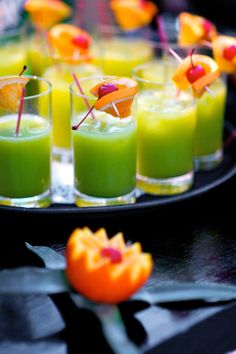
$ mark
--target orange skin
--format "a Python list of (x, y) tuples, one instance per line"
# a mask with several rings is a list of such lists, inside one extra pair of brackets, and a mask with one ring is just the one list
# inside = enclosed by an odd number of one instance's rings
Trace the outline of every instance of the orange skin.
[(220, 35), (213, 40), (212, 45), (213, 52), (214, 56), (214, 58), (218, 64), (221, 70), (229, 74), (236, 72), (236, 56), (231, 60), (227, 60), (224, 56), (224, 49), (236, 44), (236, 38), (230, 36)]
[(105, 95), (97, 100), (94, 106), (97, 110), (101, 110), (114, 116), (117, 117), (117, 112), (113, 109), (112, 103), (114, 103), (119, 113), (119, 118), (125, 118), (129, 116), (131, 112), (131, 107), (134, 97), (138, 91), (138, 87), (136, 81), (132, 79), (128, 78), (121, 78), (117, 77), (117, 78), (106, 80), (94, 86), (90, 91), (93, 95), (98, 96), (99, 87), (109, 82), (114, 84), (118, 89), (118, 90)]
[[(215, 26), (209, 21), (203, 17), (194, 15), (186, 12), (182, 12), (178, 17), (179, 22), (179, 26), (178, 43), (183, 46), (185, 46), (202, 43), (204, 41), (212, 41), (217, 35), (217, 31)], [(206, 25), (203, 24), (208, 24), (206, 29)]]
[(211, 84), (219, 77), (221, 73), (219, 68), (216, 62), (211, 58), (205, 55), (192, 55), (192, 60), (195, 66), (199, 65), (204, 68), (206, 74), (194, 82), (190, 83), (187, 78), (186, 73), (192, 66), (192, 64), (190, 56), (186, 57), (179, 65), (173, 74), (172, 79), (176, 86), (181, 90), (186, 90), (192, 87), (194, 98), (200, 98), (205, 91), (205, 88)]
[(22, 88), (26, 85), (29, 80), (30, 79), (25, 77), (19, 76), (10, 76), (8, 77), (4, 77), (0, 78), (0, 108), (13, 113), (18, 111), (19, 107), (19, 103), (22, 92)]
[[(51, 46), (55, 51), (58, 54), (59, 58), (63, 59), (68, 62), (74, 63), (78, 63), (82, 60), (90, 60), (89, 53), (89, 49), (92, 39), (88, 33), (81, 29), (73, 25), (69, 24), (57, 24), (50, 29), (48, 33), (48, 39)], [(87, 47), (80, 46), (76, 41), (77, 37), (83, 38), (87, 43)]]
[(67, 18), (71, 15), (71, 8), (67, 4), (60, 0), (27, 0), (24, 5), (25, 12), (28, 12), (34, 25), (40, 30), (46, 30), (55, 24)]
[[(112, 304), (116, 304), (126, 300), (135, 293), (138, 289), (144, 285), (151, 273), (153, 264), (151, 255), (147, 253), (142, 252), (140, 243), (135, 243), (130, 246), (126, 246), (122, 233), (119, 233), (110, 239), (108, 239), (105, 229), (100, 229), (93, 234), (90, 229), (86, 228), (74, 230), (67, 243), (66, 248), (66, 258), (67, 262), (66, 273), (70, 283), (74, 289), (92, 301)], [(121, 253), (122, 257), (120, 262), (112, 263), (109, 257), (105, 257), (101, 255), (102, 250), (107, 247), (113, 248)]]
[(110, 5), (115, 17), (118, 24), (123, 30), (135, 30), (139, 28), (143, 27), (147, 25), (151, 22), (153, 17), (157, 14), (158, 10), (157, 6), (153, 2), (149, 1), (135, 0), (111, 0)]

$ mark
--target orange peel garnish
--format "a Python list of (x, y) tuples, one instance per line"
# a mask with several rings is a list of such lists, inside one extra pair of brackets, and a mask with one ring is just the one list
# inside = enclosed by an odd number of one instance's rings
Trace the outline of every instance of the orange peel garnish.
[[(173, 74), (172, 79), (176, 86), (181, 90), (186, 90), (192, 87), (194, 98), (200, 98), (205, 91), (205, 88), (211, 84), (220, 76), (221, 72), (218, 65), (215, 60), (208, 56), (204, 55), (197, 54), (192, 56), (192, 60), (190, 56), (186, 57), (178, 66)], [(192, 83), (188, 81), (186, 74), (192, 65), (192, 61), (195, 66), (200, 65), (205, 71), (205, 75), (200, 78)]]
[(83, 60), (87, 60), (91, 59), (89, 55), (89, 48), (91, 44), (92, 40), (91, 36), (85, 31), (81, 29), (76, 26), (69, 24), (57, 24), (50, 29), (48, 33), (48, 39), (51, 46), (55, 51), (56, 55), (58, 55), (60, 59), (64, 59), (65, 61), (73, 63), (77, 63)]
[(218, 64), (221, 70), (229, 74), (235, 72), (236, 70), (236, 55), (231, 58), (227, 58), (227, 57), (224, 52), (226, 50), (232, 46), (236, 47), (236, 38), (234, 37), (223, 35), (219, 35), (213, 40), (212, 45), (213, 52), (214, 58)]
[(29, 80), (30, 79), (25, 77), (19, 76), (10, 76), (8, 77), (1, 77), (0, 80), (0, 108), (10, 112), (17, 112), (19, 107), (19, 103), (22, 92), (22, 88), (26, 85)]
[(217, 30), (214, 24), (210, 21), (203, 17), (191, 14), (187, 12), (181, 12), (178, 17), (179, 24), (178, 43), (183, 46), (195, 44), (201, 44), (202, 41), (212, 41), (217, 35)]
[(145, 26), (149, 24), (152, 20), (155, 14), (157, 14), (158, 10), (157, 6), (153, 2), (149, 1), (139, 0), (111, 0), (110, 5), (113, 12), (116, 20), (118, 24), (122, 29), (127, 30), (135, 30)]
[(70, 6), (60, 0), (27, 0), (24, 5), (25, 11), (29, 13), (32, 23), (39, 29), (44, 30), (48, 29), (55, 24), (62, 20), (66, 19), (71, 15), (72, 11)]
[[(94, 96), (98, 97), (98, 99), (94, 105), (97, 110), (103, 111), (110, 114), (115, 117), (124, 118), (129, 116), (131, 112), (131, 107), (134, 97), (138, 91), (138, 86), (136, 81), (130, 78), (122, 77), (118, 77), (106, 80), (105, 80), (94, 86), (90, 91)], [(108, 83), (112, 84), (118, 89), (99, 98), (99, 92), (99, 88)], [(115, 104), (116, 109), (113, 108)], [(118, 110), (119, 115), (116, 114)]]
[(105, 229), (101, 228), (97, 232), (93, 233), (88, 227), (81, 229), (76, 229), (70, 236), (66, 246), (66, 258), (67, 262), (66, 273), (69, 281), (74, 289), (91, 300), (104, 303), (115, 304), (126, 300), (136, 292), (139, 288), (143, 286), (151, 274), (153, 263), (150, 253), (143, 253), (141, 244), (137, 242), (131, 245), (127, 246), (124, 240), (123, 233), (118, 233), (109, 240)]

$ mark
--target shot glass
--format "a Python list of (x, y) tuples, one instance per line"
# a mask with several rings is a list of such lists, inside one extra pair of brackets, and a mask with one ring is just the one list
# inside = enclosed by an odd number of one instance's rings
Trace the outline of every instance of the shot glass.
[(212, 94), (206, 91), (197, 103), (197, 122), (194, 147), (194, 157), (195, 169), (196, 171), (203, 170), (210, 170), (219, 166), (223, 159), (223, 134), (225, 115), (227, 92), (227, 87), (225, 78), (223, 75), (213, 83), (210, 87)]
[[(51, 204), (51, 83), (42, 78), (28, 75), (29, 81), (26, 86), (26, 92), (23, 102), (23, 108), (19, 131), (18, 135), (16, 131), (18, 112), (7, 112), (2, 109), (0, 111), (0, 204), (4, 205), (28, 208), (32, 207), (36, 208), (47, 207)], [(33, 95), (30, 94), (31, 90), (31, 84), (35, 88), (35, 81), (40, 90)], [(5, 77), (10, 79), (12, 77)]]
[(0, 65), (0, 76), (15, 75), (19, 74), (23, 66), (28, 64), (27, 62), (26, 37), (26, 27), (22, 25), (22, 27), (14, 29), (7, 29), (0, 33), (0, 54), (1, 58)]
[(182, 193), (190, 189), (193, 183), (194, 175), (193, 155), (194, 137), (197, 120), (197, 115), (196, 102), (192, 97), (191, 93), (178, 91), (171, 81), (171, 75), (175, 69), (174, 65), (165, 61), (160, 61), (157, 67), (159, 81), (156, 80), (146, 79), (153, 71), (153, 63), (149, 63), (136, 67), (133, 71), (133, 78), (139, 83), (139, 93), (137, 99), (137, 116), (138, 134), (137, 143), (138, 147), (137, 162), (137, 186), (144, 192), (156, 195), (172, 195)]
[[(94, 109), (93, 116), (89, 115), (83, 122), (77, 130), (72, 130), (73, 161), (74, 171), (74, 192), (76, 205), (80, 207), (89, 206), (102, 206), (120, 204), (127, 204), (135, 202), (136, 173), (136, 123), (133, 113), (128, 117), (120, 119), (101, 111)], [(101, 77), (92, 77), (79, 80), (84, 93), (82, 95), (74, 83), (70, 85), (71, 100), (71, 125), (73, 126), (79, 123), (84, 118), (88, 111), (88, 103), (91, 108), (97, 99), (88, 90), (101, 81)]]

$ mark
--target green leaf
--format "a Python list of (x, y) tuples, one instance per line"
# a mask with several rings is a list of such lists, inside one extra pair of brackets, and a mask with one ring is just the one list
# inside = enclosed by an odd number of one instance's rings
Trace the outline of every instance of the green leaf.
[(0, 294), (23, 294), (21, 295), (30, 294), (53, 294), (65, 292), (72, 290), (66, 278), (64, 270), (53, 270), (36, 267), (18, 267), (20, 268), (2, 270), (0, 273)]
[(99, 319), (101, 323), (104, 335), (107, 341), (107, 342), (116, 354), (138, 354), (142, 352), (137, 347), (128, 337), (126, 331), (125, 326), (122, 320), (118, 307), (116, 306), (101, 304), (97, 304), (89, 301), (81, 302), (81, 298), (76, 295), (78, 294), (71, 294), (71, 298), (78, 308), (82, 306), (92, 311)]
[(232, 285), (221, 284), (211, 283), (204, 283), (200, 284), (196, 283), (176, 283), (172, 284), (159, 284), (155, 286), (155, 287), (148, 291), (141, 291), (135, 294), (130, 300), (140, 300), (148, 302), (152, 304), (175, 302), (199, 300), (210, 302), (231, 301), (236, 299), (236, 286)]
[(28, 243), (25, 243), (27, 248), (41, 258), (44, 263), (46, 268), (51, 269), (65, 269), (66, 265), (65, 257), (61, 255), (50, 247), (42, 246), (33, 246)]

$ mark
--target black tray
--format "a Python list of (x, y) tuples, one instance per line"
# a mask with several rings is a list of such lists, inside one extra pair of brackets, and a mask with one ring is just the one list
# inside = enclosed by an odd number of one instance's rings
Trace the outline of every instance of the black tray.
[(236, 174), (236, 145), (234, 141), (235, 138), (234, 133), (236, 130), (230, 121), (225, 121), (224, 140), (227, 144), (224, 148), (224, 157), (220, 166), (211, 171), (199, 172), (195, 173), (194, 184), (190, 190), (182, 194), (171, 196), (154, 196), (146, 194), (143, 194), (139, 196), (134, 204), (110, 206), (88, 207), (77, 207), (73, 204), (53, 204), (47, 208), (24, 208), (5, 206), (0, 206), (0, 212), (2, 211), (14, 213), (35, 214), (48, 214), (69, 215), (67, 214), (75, 215), (79, 214), (86, 216), (93, 214), (97, 215), (111, 213), (114, 215), (114, 213), (135, 212), (158, 207), (158, 206), (171, 204), (199, 196), (206, 193), (229, 180)]

